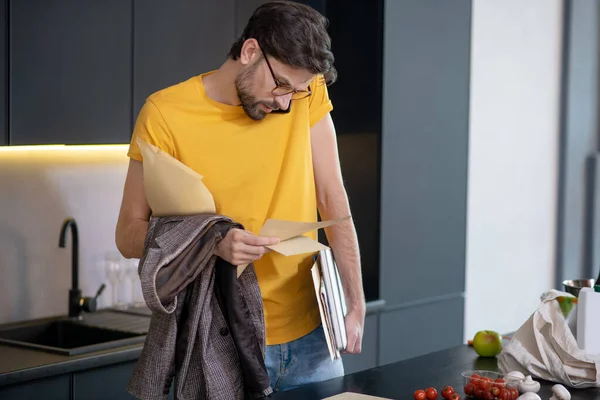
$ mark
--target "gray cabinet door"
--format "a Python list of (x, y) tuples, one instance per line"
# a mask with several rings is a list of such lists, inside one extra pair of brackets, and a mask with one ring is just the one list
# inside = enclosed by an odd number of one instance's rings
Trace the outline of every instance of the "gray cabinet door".
[(61, 400), (70, 399), (70, 375), (61, 375), (63, 376), (53, 377), (37, 380), (5, 387), (0, 387), (0, 399), (5, 400), (43, 399), (46, 400)]
[(133, 115), (134, 120), (147, 97), (157, 91), (208, 71), (216, 69), (225, 61), (229, 48), (234, 41), (235, 25), (235, 16), (234, 0), (186, 0), (174, 2), (166, 2), (162, 0), (134, 0), (134, 71), (133, 94), (134, 98)]
[(117, 364), (85, 371), (73, 373), (73, 400), (101, 400), (108, 399), (115, 400), (136, 399), (127, 392), (126, 388), (136, 362), (128, 362), (130, 363)]
[[(471, 0), (443, 2), (413, 0), (389, 1), (385, 1), (383, 92), (381, 239), (381, 293), (386, 302), (386, 310), (381, 316), (381, 363), (387, 363), (462, 343), (465, 281), (465, 264), (469, 98), (469, 73)], [(443, 340), (430, 333), (437, 329), (443, 331)]]
[(381, 262), (383, 267), (381, 278), (382, 294), (388, 304), (397, 304), (464, 291), (468, 139), (470, 28), (471, 2), (467, 0), (434, 3), (413, 0), (399, 2), (387, 1), (385, 11), (385, 41), (382, 167), (382, 232)]
[(8, 62), (6, 40), (7, 39), (8, 19), (7, 10), (8, 0), (0, 0), (0, 146), (8, 144), (8, 131), (7, 108), (7, 80)]
[(132, 0), (77, 1), (61, 0), (10, 0), (9, 14), (10, 22), (10, 80), (9, 84), (10, 120), (9, 134), (11, 144), (86, 144), (127, 142), (130, 136), (131, 118)]
[[(79, 372), (73, 373), (73, 400), (103, 400), (107, 399), (116, 400), (126, 400), (135, 399), (135, 397), (129, 394), (126, 389), (132, 373), (138, 360), (130, 362), (121, 363)], [(172, 384), (168, 399), (172, 400), (174, 395), (174, 386)]]

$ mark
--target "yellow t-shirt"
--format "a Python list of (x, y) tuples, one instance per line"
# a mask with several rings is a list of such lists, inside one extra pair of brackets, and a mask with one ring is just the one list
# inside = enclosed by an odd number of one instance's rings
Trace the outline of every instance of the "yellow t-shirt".
[[(201, 78), (208, 72), (162, 90), (148, 97), (138, 116), (128, 154), (131, 158), (141, 161), (142, 157), (136, 143), (136, 136), (158, 147), (202, 175), (204, 183), (214, 197), (217, 213), (230, 217), (257, 235), (267, 218), (312, 222), (317, 221), (316, 195), (311, 151), (310, 128), (333, 109), (326, 86), (319, 76), (310, 85), (313, 94), (307, 98), (293, 101), (290, 114), (269, 114), (261, 121), (254, 121), (247, 117), (241, 106), (233, 106), (216, 102), (207, 96)], [(269, 252), (254, 264), (263, 298), (267, 338), (267, 344), (280, 344), (296, 339), (308, 333), (318, 326), (320, 319), (310, 271), (313, 253), (286, 257), (275, 252)], [(306, 235), (313, 239), (318, 239), (315, 231)]]

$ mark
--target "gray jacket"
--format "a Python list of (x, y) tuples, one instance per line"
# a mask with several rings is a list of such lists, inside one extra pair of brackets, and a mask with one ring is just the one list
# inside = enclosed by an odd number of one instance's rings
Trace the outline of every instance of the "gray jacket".
[[(194, 216), (151, 217), (143, 255), (138, 267), (144, 299), (153, 313), (144, 347), (127, 387), (129, 393), (141, 399), (156, 400), (167, 398), (173, 379), (175, 379), (175, 400), (231, 400), (265, 396), (272, 393), (264, 365), (265, 357), (265, 330), (262, 300), (253, 265), (249, 265), (236, 280), (236, 268), (226, 263), (230, 268), (217, 264), (225, 261), (214, 255), (215, 244), (233, 227), (242, 227), (226, 217), (217, 215), (192, 215)], [(219, 290), (219, 282), (230, 282), (224, 287), (236, 295), (236, 300)], [(246, 337), (241, 348), (235, 340), (242, 336)], [(234, 320), (235, 314), (242, 315), (244, 320)], [(250, 367), (243, 362), (250, 359)], [(234, 300), (242, 304), (233, 304)]]

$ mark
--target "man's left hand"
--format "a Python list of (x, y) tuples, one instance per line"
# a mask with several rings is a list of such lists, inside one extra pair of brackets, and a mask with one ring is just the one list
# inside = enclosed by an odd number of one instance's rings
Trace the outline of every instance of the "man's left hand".
[(345, 318), (345, 325), (347, 337), (347, 344), (346, 348), (342, 353), (353, 354), (357, 354), (361, 353), (363, 331), (365, 315), (365, 311), (360, 311), (349, 311)]

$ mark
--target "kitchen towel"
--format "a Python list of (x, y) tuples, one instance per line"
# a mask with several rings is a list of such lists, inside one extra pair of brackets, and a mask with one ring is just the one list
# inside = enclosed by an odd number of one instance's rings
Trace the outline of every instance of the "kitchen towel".
[(541, 303), (536, 310), (530, 317), (517, 331), (498, 356), (498, 366), (502, 373), (506, 373), (517, 370), (532, 377), (562, 384), (572, 388), (600, 387), (600, 357), (590, 356), (578, 347), (576, 338), (571, 331), (556, 299), (561, 296), (574, 297), (573, 295), (553, 289), (543, 294)]

